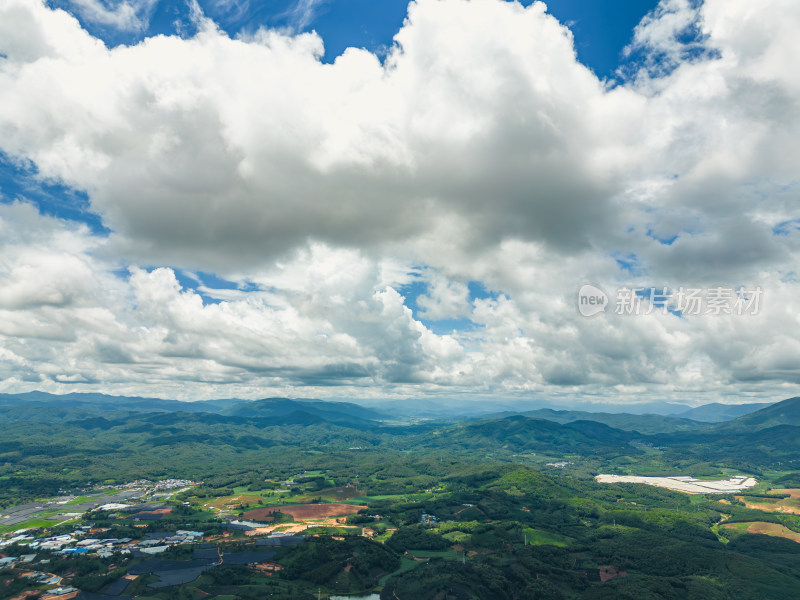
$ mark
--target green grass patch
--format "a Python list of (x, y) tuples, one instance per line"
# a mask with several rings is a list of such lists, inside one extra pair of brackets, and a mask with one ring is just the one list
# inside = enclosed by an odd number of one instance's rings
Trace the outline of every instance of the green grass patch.
[(439, 551), (427, 550), (416, 550), (410, 549), (408, 553), (418, 558), (439, 558), (453, 560), (461, 559), (461, 553), (451, 549)]
[[(48, 528), (58, 525), (58, 521), (49, 520), (37, 517), (33, 519), (10, 526), (0, 526), (0, 533), (7, 533), (23, 529)], [(63, 519), (66, 520), (77, 520), (78, 516), (72, 519)]]
[(96, 497), (86, 496), (79, 496), (71, 500), (63, 505), (61, 506), (67, 507), (76, 505), (81, 504), (92, 501)]
[(476, 521), (461, 521), (463, 522), (447, 523), (441, 523), (437, 528), (438, 532), (441, 534), (458, 531), (463, 532), (471, 532), (478, 528), (481, 524)]
[(380, 495), (361, 496), (347, 500), (337, 500), (337, 502), (353, 504), (365, 504), (371, 501), (384, 500), (398, 500), (406, 502), (419, 502), (421, 501), (435, 499), (435, 495), (431, 493), (423, 493), (400, 494)]
[(390, 539), (394, 533), (395, 533), (396, 529), (390, 529), (378, 535), (374, 539), (380, 543), (384, 543)]
[(355, 503), (362, 503), (367, 502), (371, 500), (389, 500), (393, 499), (402, 500), (406, 499), (406, 495), (402, 494), (394, 494), (392, 495), (382, 495), (362, 496), (351, 499), (344, 502)]
[(470, 534), (460, 531), (453, 531), (444, 534), (443, 537), (448, 540), (454, 543), (459, 543), (464, 542), (470, 539)]
[(409, 571), (417, 567), (422, 564), (426, 564), (422, 561), (416, 561), (410, 558), (402, 557), (400, 567), (394, 572), (383, 576), (379, 581), (379, 586), (384, 586), (390, 577)]
[(58, 510), (44, 510), (37, 513), (37, 517), (45, 518), (48, 517), (52, 517), (65, 514), (70, 511)]
[(311, 527), (303, 531), (303, 535), (353, 535), (354, 531), (359, 531), (361, 529), (340, 527), (322, 526), (317, 526)]
[(719, 541), (724, 544), (728, 544), (730, 541), (730, 539), (724, 535), (724, 529), (720, 524), (716, 524), (711, 527), (712, 531), (716, 536)]
[(560, 547), (564, 547), (568, 546), (572, 539), (568, 537), (555, 533), (531, 528), (524, 528), (523, 533), (527, 538), (528, 545), (548, 545)]
[(85, 496), (79, 496), (61, 506), (67, 507), (81, 504), (102, 498), (114, 495), (118, 493), (118, 490), (107, 490), (102, 492)]

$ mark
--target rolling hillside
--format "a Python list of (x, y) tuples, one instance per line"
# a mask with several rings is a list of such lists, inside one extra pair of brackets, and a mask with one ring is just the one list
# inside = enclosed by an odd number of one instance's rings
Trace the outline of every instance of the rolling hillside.
[(437, 430), (434, 435), (420, 435), (419, 444), (428, 447), (452, 447), (470, 450), (489, 450), (493, 448), (516, 452), (528, 451), (551, 452), (563, 452), (567, 450), (574, 450), (589, 454), (607, 451), (613, 448), (627, 447), (630, 441), (636, 438), (636, 434), (615, 429), (601, 423), (590, 421), (577, 421), (563, 425), (544, 419), (537, 419), (516, 415), (501, 419), (481, 421), (474, 423), (450, 425)]
[(489, 415), (483, 418), (501, 418), (517, 414), (531, 418), (543, 419), (561, 424), (571, 423), (577, 421), (592, 421), (605, 424), (613, 428), (628, 431), (634, 431), (645, 434), (662, 433), (680, 431), (698, 431), (707, 427), (707, 423), (702, 423), (688, 419), (651, 414), (613, 413), (547, 409), (546, 408), (518, 413), (504, 413)]
[(771, 405), (751, 413), (721, 424), (716, 428), (720, 430), (759, 430), (781, 426), (800, 426), (800, 397), (794, 397)]
[(284, 398), (269, 398), (261, 400), (241, 403), (222, 411), (222, 415), (244, 418), (266, 418), (283, 417), (295, 413), (304, 413), (318, 417), (332, 423), (362, 425), (374, 424), (386, 418), (386, 415), (375, 410), (351, 403), (345, 402), (330, 402), (314, 400), (295, 400)]
[(713, 423), (731, 420), (739, 417), (759, 410), (772, 405), (772, 403), (730, 404), (710, 403), (673, 415), (676, 417), (698, 421)]

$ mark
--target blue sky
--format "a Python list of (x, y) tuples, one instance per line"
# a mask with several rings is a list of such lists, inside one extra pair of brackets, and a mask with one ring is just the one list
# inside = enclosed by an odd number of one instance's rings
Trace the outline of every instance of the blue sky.
[[(406, 16), (408, 3), (403, 0), (303, 0), (298, 1), (266, 0), (252, 3), (247, 0), (214, 1), (198, 0), (201, 9), (231, 36), (261, 28), (290, 28), (297, 31), (317, 31), (325, 42), (326, 52), (324, 60), (331, 61), (348, 47), (362, 47), (378, 53), (392, 44), (392, 40)], [(579, 59), (602, 78), (614, 78), (618, 67), (624, 63), (623, 48), (631, 42), (633, 28), (659, 3), (655, 0), (611, 0), (604, 2), (581, 0), (554, 0), (547, 3), (548, 11), (572, 30)], [(181, 0), (159, 0), (147, 19), (147, 27), (144, 31), (124, 32), (92, 22), (81, 15), (68, 0), (52, 0), (49, 5), (73, 11), (90, 32), (110, 45), (135, 43), (148, 36), (157, 35), (194, 34), (188, 2)], [(523, 6), (530, 5), (531, 1), (522, 1)]]

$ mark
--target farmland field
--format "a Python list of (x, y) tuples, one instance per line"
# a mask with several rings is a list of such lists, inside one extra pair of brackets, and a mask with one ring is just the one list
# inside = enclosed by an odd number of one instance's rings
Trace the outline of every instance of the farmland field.
[(339, 487), (323, 489), (316, 492), (316, 495), (321, 497), (333, 499), (338, 501), (345, 500), (349, 500), (364, 495), (364, 492), (359, 490), (353, 486), (342, 486), (344, 487)]
[(727, 529), (733, 529), (744, 530), (750, 533), (768, 535), (788, 539), (800, 543), (800, 534), (794, 532), (782, 525), (775, 523), (762, 522), (743, 523), (729, 523), (724, 526)]
[(523, 531), (527, 544), (532, 545), (550, 545), (560, 547), (566, 547), (572, 539), (555, 533), (531, 528), (524, 528)]
[[(214, 508), (221, 510), (228, 508), (234, 508), (240, 505), (258, 505), (265, 501), (262, 496), (253, 494), (241, 494), (241, 495), (217, 497), (212, 501), (208, 502), (208, 506)], [(199, 503), (199, 499), (194, 499), (195, 503)]]
[(758, 498), (743, 496), (737, 496), (736, 499), (743, 502), (747, 508), (769, 512), (776, 512), (800, 515), (800, 489), (772, 489), (770, 493), (783, 494), (789, 494), (790, 498)]
[(254, 510), (244, 513), (244, 517), (248, 519), (263, 519), (275, 512), (280, 512), (290, 515), (297, 520), (316, 519), (344, 516), (357, 513), (359, 510), (366, 509), (368, 506), (337, 503), (320, 503), (318, 504), (304, 504), (276, 506)]
[(338, 487), (331, 487), (315, 491), (306, 491), (301, 494), (283, 499), (286, 501), (300, 503), (311, 503), (316, 499), (321, 499), (331, 502), (350, 502), (364, 496), (364, 492), (358, 489), (354, 486), (342, 486)]

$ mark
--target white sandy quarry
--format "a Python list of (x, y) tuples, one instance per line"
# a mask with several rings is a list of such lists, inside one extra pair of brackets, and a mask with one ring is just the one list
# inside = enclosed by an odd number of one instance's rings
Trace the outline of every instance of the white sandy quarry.
[(641, 483), (689, 493), (731, 493), (755, 486), (757, 482), (756, 478), (741, 476), (733, 477), (727, 480), (709, 481), (698, 480), (688, 476), (662, 477), (627, 476), (608, 474), (600, 474), (594, 478), (600, 483)]

